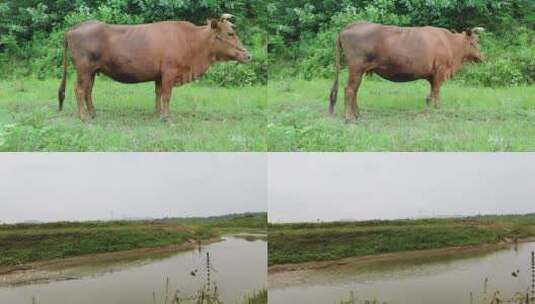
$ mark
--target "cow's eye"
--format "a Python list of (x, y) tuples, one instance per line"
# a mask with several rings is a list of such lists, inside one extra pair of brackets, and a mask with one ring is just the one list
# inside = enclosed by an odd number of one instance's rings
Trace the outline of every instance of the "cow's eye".
[(232, 37), (233, 35), (234, 37), (234, 33), (232, 32), (228, 32), (228, 36)]

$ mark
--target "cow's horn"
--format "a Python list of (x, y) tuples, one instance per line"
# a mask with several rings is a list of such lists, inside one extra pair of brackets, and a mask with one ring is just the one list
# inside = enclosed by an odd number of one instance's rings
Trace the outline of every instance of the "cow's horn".
[(224, 13), (223, 15), (222, 13), (221, 19), (226, 20), (232, 19), (234, 16), (232, 14)]
[(482, 27), (475, 27), (471, 30), (475, 33), (478, 33), (483, 32), (486, 30)]

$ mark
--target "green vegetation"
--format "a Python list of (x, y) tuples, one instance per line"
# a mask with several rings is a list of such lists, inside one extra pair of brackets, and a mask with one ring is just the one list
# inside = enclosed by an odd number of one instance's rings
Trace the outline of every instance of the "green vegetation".
[(268, 293), (267, 289), (263, 289), (262, 291), (256, 292), (252, 295), (249, 297), (247, 297), (243, 304), (267, 304), (268, 302)]
[(147, 221), (79, 222), (67, 222), (40, 224), (28, 224), (0, 225), (0, 266), (15, 265), (31, 262), (70, 257), (96, 253), (113, 252), (133, 249), (158, 247), (168, 245), (180, 245), (192, 240), (204, 240), (218, 236), (230, 230), (237, 231), (245, 231), (255, 229), (265, 231), (267, 215), (263, 213), (253, 213), (201, 219), (175, 218)]
[(485, 216), (456, 219), (435, 219), (382, 221), (318, 223), (286, 224), (270, 224), (268, 228), (268, 265), (342, 259), (346, 257), (362, 256), (403, 251), (433, 249), (461, 246), (492, 244), (507, 239), (518, 239), (535, 236), (535, 214), (511, 216)]
[(267, 226), (267, 213), (247, 213), (245, 214), (234, 214), (222, 216), (217, 216), (205, 218), (181, 218), (179, 223), (193, 225), (199, 225), (225, 233), (236, 233), (240, 232), (257, 233), (266, 234)]
[(199, 84), (192, 84), (174, 89), (171, 105), (171, 117), (169, 123), (162, 123), (154, 113), (154, 87), (151, 83), (127, 85), (104, 79), (97, 79), (93, 94), (98, 117), (87, 124), (82, 123), (76, 115), (76, 103), (70, 82), (64, 111), (57, 112), (57, 90), (60, 80), (50, 79), (41, 81), (35, 79), (25, 78), (0, 81), (0, 151), (265, 151), (267, 147), (265, 132), (265, 123), (266, 91), (264, 86), (251, 86), (236, 88), (209, 87)]
[(343, 100), (339, 100), (336, 109), (336, 118), (331, 118), (328, 114), (328, 97), (333, 81), (320, 79), (311, 80), (271, 81), (268, 86), (268, 151), (274, 151), (531, 151), (535, 150), (535, 97), (535, 86), (523, 86), (504, 88), (483, 88), (469, 87), (453, 83), (446, 83), (442, 89), (442, 109), (426, 109), (425, 98), (429, 92), (428, 84), (424, 81), (401, 84), (394, 83), (368, 76), (362, 83), (358, 101), (361, 111), (361, 116), (356, 124), (346, 125), (343, 118), (344, 108)]
[(341, 300), (339, 304), (386, 304), (386, 302), (381, 302), (377, 300), (361, 300), (357, 297), (355, 295), (352, 291), (348, 299)]

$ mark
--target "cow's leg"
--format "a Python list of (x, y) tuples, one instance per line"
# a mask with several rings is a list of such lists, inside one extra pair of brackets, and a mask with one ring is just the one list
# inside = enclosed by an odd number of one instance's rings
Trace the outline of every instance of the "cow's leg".
[(161, 100), (161, 106), (160, 119), (165, 122), (169, 118), (170, 112), (170, 101), (175, 78), (174, 74), (169, 73), (162, 78), (161, 86), (160, 90)]
[(155, 114), (157, 115), (161, 115), (161, 80), (156, 80), (155, 83)]
[(89, 84), (85, 93), (85, 98), (87, 109), (92, 119), (96, 117), (96, 110), (93, 104), (92, 97), (92, 91), (95, 79), (95, 77), (96, 73), (93, 72), (90, 77), (90, 79)]
[(440, 106), (440, 97), (439, 92), (440, 94), (440, 89), (442, 82), (442, 77), (434, 77), (431, 83), (431, 89), (430, 98), (433, 102), (433, 104), (435, 108), (439, 108)]
[(429, 94), (426, 98), (426, 106), (429, 107), (431, 105), (432, 99), (433, 78), (429, 78), (428, 81), (430, 86), (430, 90)]
[(362, 71), (352, 67), (350, 67), (349, 72), (349, 78), (345, 90), (345, 119), (347, 124), (354, 121), (359, 117), (359, 111), (357, 101), (357, 96), (359, 87), (361, 83), (363, 73)]
[(86, 93), (88, 89), (90, 81), (91, 75), (85, 71), (79, 71), (77, 76), (77, 80), (75, 88), (75, 92), (77, 103), (79, 116), (82, 121), (86, 121), (86, 116), (84, 104), (85, 104)]

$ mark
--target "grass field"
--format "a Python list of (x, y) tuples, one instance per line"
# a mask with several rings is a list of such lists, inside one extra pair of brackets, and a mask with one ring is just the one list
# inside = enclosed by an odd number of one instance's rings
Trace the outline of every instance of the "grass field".
[(466, 87), (454, 82), (447, 83), (442, 90), (442, 108), (426, 110), (424, 98), (428, 93), (428, 85), (424, 81), (398, 84), (373, 78), (364, 80), (359, 96), (361, 115), (357, 123), (346, 125), (343, 118), (343, 80), (340, 86), (336, 119), (326, 115), (331, 79), (302, 80), (272, 80), (267, 87), (217, 88), (194, 84), (174, 89), (172, 104), (172, 117), (168, 123), (161, 122), (154, 114), (153, 83), (130, 85), (120, 84), (104, 78), (98, 78), (94, 90), (94, 101), (98, 117), (84, 124), (77, 118), (71, 80), (69, 84), (65, 110), (58, 113), (56, 95), (59, 81), (54, 79), (46, 80), (25, 79), (0, 81), (0, 151), (289, 151), (535, 151), (535, 87), (487, 88)]
[(169, 245), (180, 245), (189, 240), (204, 240), (218, 236), (229, 231), (265, 230), (267, 214), (263, 213), (254, 214), (231, 215), (222, 217), (187, 219), (168, 219), (153, 221), (130, 221), (63, 223), (0, 225), (0, 266), (20, 264), (31, 262), (70, 257), (96, 253), (114, 252), (139, 248), (148, 248)]
[(535, 87), (484, 88), (466, 87), (454, 82), (447, 82), (441, 89), (442, 108), (425, 110), (425, 100), (429, 90), (427, 82), (394, 83), (373, 77), (366, 77), (361, 85), (357, 101), (361, 110), (361, 116), (355, 124), (346, 125), (344, 121), (344, 93), (345, 79), (340, 84), (335, 119), (327, 115), (328, 99), (333, 80), (317, 79), (309, 81), (295, 79), (277, 80), (270, 80), (268, 87), (268, 151), (535, 151)]
[(132, 84), (121, 84), (102, 77), (97, 77), (93, 93), (93, 101), (97, 110), (97, 118), (87, 123), (81, 123), (76, 114), (76, 103), (73, 90), (74, 73), (70, 73), (64, 112), (57, 112), (57, 92), (60, 80), (55, 79), (41, 80), (29, 79), (7, 80), (0, 81), (0, 151), (265, 151), (267, 147), (265, 127), (266, 88), (261, 86), (234, 88), (211, 87), (194, 84), (178, 87), (173, 90), (170, 121), (163, 123), (154, 113), (154, 83)]
[(444, 248), (456, 246), (479, 245), (496, 243), (507, 238), (513, 239), (535, 236), (535, 214), (520, 216), (491, 216), (455, 219), (404, 220), (396, 221), (347, 222), (316, 224), (270, 224), (268, 239), (268, 265), (342, 259), (346, 257), (362, 256), (403, 251)]

